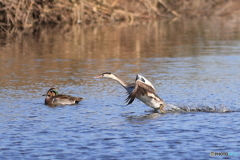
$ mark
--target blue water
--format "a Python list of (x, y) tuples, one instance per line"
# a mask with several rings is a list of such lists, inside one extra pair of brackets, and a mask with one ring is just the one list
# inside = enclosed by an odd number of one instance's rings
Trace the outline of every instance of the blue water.
[[(12, 56), (8, 56), (4, 52), (0, 52), (2, 68), (1, 66), (0, 103), (1, 110), (0, 117), (1, 124), (0, 133), (0, 159), (105, 159), (211, 159), (210, 152), (231, 152), (238, 153), (234, 156), (218, 156), (218, 158), (239, 159), (240, 155), (240, 134), (239, 130), (240, 104), (240, 75), (239, 70), (240, 66), (239, 39), (233, 39), (232, 42), (219, 40), (203, 40), (209, 43), (203, 43), (200, 37), (195, 45), (172, 45), (168, 47), (169, 56), (163, 56), (158, 52), (145, 56), (145, 50), (138, 55), (133, 56), (126, 51), (125, 56), (121, 58), (116, 55), (97, 55), (73, 58), (79, 53), (75, 51), (67, 56), (56, 51), (69, 52), (64, 50), (63, 44), (53, 49), (53, 54), (49, 53), (39, 54), (40, 50), (34, 51), (34, 47), (29, 46), (21, 51), (11, 49), (15, 43), (11, 42), (8, 46), (2, 46), (3, 51), (9, 51)], [(154, 84), (158, 94), (166, 103), (165, 113), (156, 113), (150, 108), (138, 100), (127, 106), (125, 102), (126, 92), (117, 82), (107, 79), (92, 79), (106, 71), (112, 72), (128, 82), (134, 82), (137, 73), (141, 74)], [(83, 101), (76, 105), (71, 105), (52, 107), (44, 105), (44, 99), (41, 95), (45, 93), (50, 87), (57, 87), (60, 93), (83, 97)], [(111, 49), (107, 50), (97, 46), (101, 52), (111, 52)], [(75, 49), (80, 52), (76, 43)], [(28, 58), (23, 54), (29, 53)], [(176, 54), (172, 55), (173, 50)]]

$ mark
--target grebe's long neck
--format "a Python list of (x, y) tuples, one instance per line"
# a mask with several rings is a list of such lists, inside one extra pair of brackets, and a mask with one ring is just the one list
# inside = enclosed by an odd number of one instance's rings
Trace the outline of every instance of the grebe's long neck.
[(120, 84), (128, 91), (128, 84), (121, 79), (117, 76), (113, 74), (112, 75), (114, 76), (110, 77), (115, 80)]

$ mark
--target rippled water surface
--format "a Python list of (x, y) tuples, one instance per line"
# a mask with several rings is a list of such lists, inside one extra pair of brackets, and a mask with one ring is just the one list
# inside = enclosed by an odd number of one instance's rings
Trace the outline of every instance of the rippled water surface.
[[(236, 159), (240, 159), (240, 134), (239, 130), (240, 104), (240, 53), (240, 30), (237, 23), (225, 23), (220, 20), (210, 21), (184, 21), (180, 20), (171, 22), (151, 22), (131, 25), (117, 24), (98, 27), (90, 27), (78, 26), (66, 28), (47, 28), (33, 34), (23, 34), (14, 38), (1, 39), (0, 60), (1, 64), (0, 91), (0, 118), (1, 122), (0, 135), (0, 159), (210, 159), (210, 152), (234, 152), (238, 155), (221, 157)], [(136, 74), (141, 74), (154, 84), (158, 94), (166, 103), (165, 114), (152, 112), (153, 110), (138, 100), (127, 106), (125, 102), (126, 92), (117, 82), (109, 79), (92, 79), (104, 72), (112, 72), (128, 82), (134, 82)], [(71, 105), (52, 107), (44, 105), (44, 95), (50, 87), (56, 87), (60, 93), (83, 97), (83, 101), (76, 105)]]

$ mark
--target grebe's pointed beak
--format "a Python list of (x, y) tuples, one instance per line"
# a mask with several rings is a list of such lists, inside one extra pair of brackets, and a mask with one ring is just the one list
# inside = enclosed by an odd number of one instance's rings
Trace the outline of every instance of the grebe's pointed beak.
[(102, 78), (102, 75), (99, 76), (95, 77), (93, 78), (95, 79)]

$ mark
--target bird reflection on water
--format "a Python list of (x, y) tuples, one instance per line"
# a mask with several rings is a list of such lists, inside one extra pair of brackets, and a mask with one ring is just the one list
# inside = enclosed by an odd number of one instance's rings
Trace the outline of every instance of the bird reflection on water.
[(130, 123), (135, 124), (145, 124), (149, 123), (152, 119), (155, 119), (159, 117), (164, 116), (164, 114), (159, 113), (155, 111), (149, 111), (147, 112), (152, 112), (144, 115), (134, 115), (128, 116), (130, 115), (125, 115), (126, 118)]

